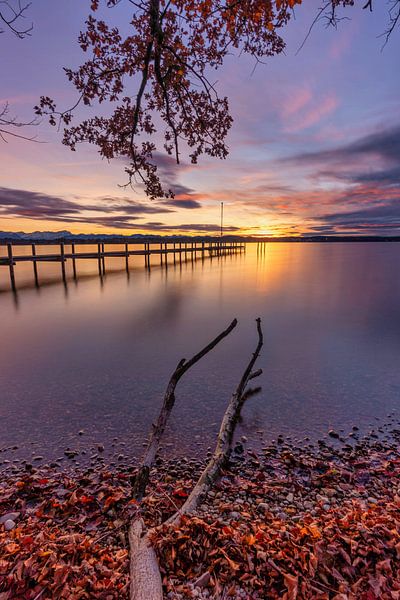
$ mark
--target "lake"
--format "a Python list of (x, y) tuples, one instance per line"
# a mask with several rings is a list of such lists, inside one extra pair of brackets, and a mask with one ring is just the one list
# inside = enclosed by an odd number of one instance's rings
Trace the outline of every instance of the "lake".
[(157, 415), (168, 378), (181, 357), (190, 357), (237, 317), (240, 323), (230, 336), (189, 372), (179, 384), (176, 405), (162, 445), (168, 453), (201, 455), (213, 444), (224, 409), (256, 344), (255, 318), (261, 316), (265, 343), (260, 360), (262, 392), (245, 405), (238, 435), (246, 435), (253, 448), (282, 434), (297, 439), (321, 437), (331, 428), (348, 432), (354, 424), (364, 431), (379, 427), (379, 421), (400, 407), (400, 243), (269, 243), (260, 248), (250, 243), (244, 253), (174, 265), (170, 255), (168, 269), (160, 267), (156, 257), (150, 272), (143, 268), (143, 257), (131, 257), (129, 276), (125, 271), (125, 259), (106, 259), (107, 274), (100, 280), (96, 261), (78, 261), (76, 282), (67, 264), (67, 286), (60, 279), (60, 264), (38, 264), (40, 288), (33, 286), (32, 264), (16, 264), (17, 297), (9, 291), (8, 268), (0, 266), (0, 438), (2, 447), (19, 446), (14, 451), (1, 453), (0, 460), (27, 458), (36, 453), (47, 460), (62, 456), (66, 447), (81, 449), (104, 443), (106, 457), (119, 450), (131, 456), (139, 456), (153, 420)]

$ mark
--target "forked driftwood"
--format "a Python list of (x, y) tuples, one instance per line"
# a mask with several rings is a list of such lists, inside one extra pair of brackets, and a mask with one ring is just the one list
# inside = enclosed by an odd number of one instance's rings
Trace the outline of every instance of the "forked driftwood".
[(175, 393), (176, 387), (179, 381), (186, 372), (207, 354), (235, 328), (237, 324), (237, 319), (234, 319), (228, 327), (206, 346), (189, 360), (181, 359), (171, 377), (168, 384), (164, 397), (163, 405), (158, 416), (157, 423), (153, 424), (153, 428), (146, 451), (134, 483), (133, 494), (134, 498), (138, 501), (142, 500), (149, 480), (149, 475), (150, 469), (154, 462), (158, 448), (168, 420), (175, 403)]
[[(194, 512), (220, 475), (222, 469), (228, 460), (231, 450), (235, 430), (244, 402), (251, 396), (258, 392), (260, 388), (251, 389), (247, 387), (250, 381), (261, 374), (263, 370), (252, 371), (260, 353), (263, 343), (263, 335), (261, 327), (261, 318), (256, 318), (258, 343), (224, 414), (218, 436), (215, 451), (184, 504), (177, 512), (168, 519), (167, 524), (176, 524), (182, 515)], [(146, 530), (143, 520), (136, 516), (130, 524), (129, 531), (130, 561), (130, 600), (163, 600), (161, 575), (156, 555), (150, 541), (151, 535), (155, 529)], [(135, 498), (140, 501), (143, 497), (149, 478), (149, 472), (155, 458), (163, 432), (174, 404), (176, 386), (183, 374), (228, 335), (237, 324), (236, 318), (228, 327), (207, 346), (189, 361), (181, 360), (169, 382), (161, 411), (153, 431), (134, 486)]]

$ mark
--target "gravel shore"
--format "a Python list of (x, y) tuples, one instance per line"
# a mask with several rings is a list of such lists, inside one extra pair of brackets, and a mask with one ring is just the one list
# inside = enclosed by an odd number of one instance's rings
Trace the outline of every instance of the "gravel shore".
[[(332, 430), (316, 444), (304, 442), (300, 445), (281, 437), (257, 452), (249, 448), (246, 438), (237, 441), (229, 465), (216, 486), (193, 516), (183, 518), (178, 526), (160, 526), (153, 538), (163, 576), (165, 596), (172, 600), (191, 598), (273, 599), (400, 600), (400, 430), (393, 424), (361, 437), (356, 427), (345, 437)], [(72, 455), (67, 466), (58, 464), (35, 466), (33, 462), (13, 466), (12, 472), (4, 473), (0, 481), (0, 600), (45, 598), (77, 600), (83, 598), (128, 599), (128, 551), (125, 526), (138, 507), (131, 497), (131, 484), (136, 468), (123, 462), (111, 468), (95, 457), (92, 465), (82, 468), (72, 465)], [(159, 458), (152, 472), (148, 494), (140, 508), (148, 526), (161, 525), (184, 501), (205, 464), (203, 460), (182, 458), (169, 460)]]

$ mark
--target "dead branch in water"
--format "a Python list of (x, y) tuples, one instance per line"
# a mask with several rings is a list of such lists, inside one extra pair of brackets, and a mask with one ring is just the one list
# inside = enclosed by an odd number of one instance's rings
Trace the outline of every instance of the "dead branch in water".
[(163, 405), (158, 416), (157, 423), (153, 425), (153, 430), (143, 459), (134, 483), (133, 496), (137, 501), (141, 501), (144, 495), (149, 479), (150, 469), (154, 462), (158, 448), (168, 420), (175, 403), (175, 391), (178, 383), (184, 374), (207, 354), (235, 328), (238, 320), (234, 319), (228, 327), (206, 346), (189, 360), (181, 359), (171, 377), (168, 384), (164, 397)]
[(257, 319), (258, 344), (244, 372), (237, 388), (231, 398), (222, 420), (215, 450), (211, 458), (192, 491), (179, 512), (169, 519), (168, 523), (173, 523), (178, 521), (180, 515), (190, 513), (194, 511), (217, 479), (230, 454), (234, 434), (240, 415), (243, 404), (250, 396), (257, 392), (261, 388), (251, 389), (246, 389), (249, 381), (262, 373), (261, 369), (255, 372), (251, 371), (260, 353), (263, 343), (263, 336), (261, 326), (261, 319)]
[[(258, 342), (255, 350), (225, 411), (217, 439), (215, 451), (183, 506), (166, 523), (173, 524), (178, 522), (182, 514), (189, 514), (195, 511), (198, 505), (211, 489), (229, 458), (235, 431), (244, 402), (261, 388), (248, 388), (249, 381), (261, 375), (262, 370), (252, 371), (259, 356), (263, 343), (263, 335), (261, 325), (261, 318), (256, 318)], [(130, 600), (163, 600), (161, 575), (156, 555), (150, 540), (152, 534), (156, 528), (147, 531), (141, 518), (135, 517), (130, 524), (129, 531), (130, 559), (130, 573), (131, 577)], [(169, 382), (160, 414), (151, 436), (145, 455), (136, 480), (134, 490), (135, 498), (139, 500), (143, 498), (148, 481), (150, 468), (153, 463), (164, 430), (175, 401), (175, 389), (178, 382), (184, 373), (204, 356), (232, 331), (237, 323), (236, 318), (228, 328), (189, 361), (180, 361)]]

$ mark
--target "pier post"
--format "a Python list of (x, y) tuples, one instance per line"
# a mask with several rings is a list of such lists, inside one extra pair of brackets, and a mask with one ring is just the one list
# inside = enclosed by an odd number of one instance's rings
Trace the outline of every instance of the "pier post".
[(98, 265), (99, 275), (102, 281), (103, 274), (102, 272), (101, 255), (101, 245), (102, 244), (98, 243)]
[(65, 261), (65, 251), (64, 242), (61, 242), (60, 245), (60, 254), (61, 268), (62, 276), (64, 284), (65, 284), (66, 280)]
[(128, 249), (128, 245), (126, 242), (125, 247), (125, 260), (126, 270), (128, 274), (129, 272), (129, 258)]
[(105, 256), (104, 258), (105, 247), (104, 243), (101, 244), (102, 256), (102, 265), (103, 275), (105, 275)]
[(77, 278), (76, 266), (75, 251), (75, 245), (73, 242), (71, 245), (71, 253), (73, 257), (72, 260), (73, 272), (73, 276), (75, 282)]
[(13, 292), (16, 292), (15, 276), (14, 269), (13, 252), (11, 243), (8, 243), (7, 246), (8, 255), (9, 263), (9, 269), (11, 285)]
[(34, 242), (31, 247), (32, 248), (33, 264), (33, 268), (35, 283), (36, 288), (39, 288), (38, 272), (37, 267), (37, 263), (34, 257), (36, 257), (36, 246)]
[(160, 243), (160, 264), (162, 267), (163, 263), (163, 245), (164, 244)]

